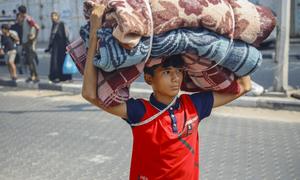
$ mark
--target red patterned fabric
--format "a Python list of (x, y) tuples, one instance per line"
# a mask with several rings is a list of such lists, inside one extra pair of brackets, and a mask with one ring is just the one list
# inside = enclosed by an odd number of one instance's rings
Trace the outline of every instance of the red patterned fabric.
[(208, 91), (214, 91), (230, 93), (234, 94), (239, 93), (239, 87), (236, 81), (236, 78), (234, 74), (225, 68), (214, 64), (212, 62), (192, 54), (184, 54), (182, 56), (185, 62), (185, 65), (187, 69), (187, 75), (185, 78), (181, 89), (187, 91), (191, 92)]
[(235, 24), (235, 28), (234, 39), (239, 39), (251, 44), (258, 45), (265, 39), (267, 38), (274, 28), (276, 24), (276, 19), (271, 10), (265, 7), (256, 5), (248, 1), (242, 0), (228, 0), (232, 7), (234, 12)]
[[(129, 87), (132, 82), (139, 77), (142, 72), (144, 67), (144, 62), (139, 64), (126, 68), (119, 69), (119, 70), (107, 73), (99, 69), (98, 70), (97, 94), (99, 99), (106, 107), (110, 106), (114, 106), (119, 104), (129, 99)], [(83, 40), (80, 38), (67, 46), (67, 50), (71, 56), (78, 68), (79, 72), (83, 75), (85, 63), (86, 63), (87, 50), (86, 49)]]
[(96, 3), (103, 4), (107, 6), (107, 10), (105, 14), (105, 19), (102, 25), (104, 27), (113, 27), (113, 36), (126, 48), (132, 48), (136, 46), (140, 40), (142, 36), (150, 36), (152, 27), (151, 22), (151, 12), (147, 9), (148, 1), (144, 0), (85, 0), (83, 6), (84, 15), (86, 19), (89, 19), (90, 14), (93, 7)]
[[(276, 24), (276, 18), (269, 9), (261, 6), (254, 5), (253, 3), (243, 0), (150, 0), (152, 14), (154, 26), (154, 34), (160, 34), (165, 32), (183, 27), (203, 27), (211, 30), (221, 35), (241, 40), (250, 44), (257, 45), (267, 38), (274, 28)], [(103, 27), (114, 27), (113, 35), (124, 47), (131, 48), (137, 44), (142, 36), (150, 36), (151, 30), (150, 16), (151, 12), (146, 7), (148, 1), (144, 0), (84, 0), (84, 13), (86, 18), (89, 18), (92, 8), (97, 3), (106, 4), (108, 9), (105, 16)]]

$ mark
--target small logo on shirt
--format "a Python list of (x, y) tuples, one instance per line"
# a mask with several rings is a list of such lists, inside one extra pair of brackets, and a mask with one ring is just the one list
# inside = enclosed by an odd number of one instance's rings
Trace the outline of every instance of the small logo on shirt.
[(188, 135), (192, 134), (193, 130), (193, 123), (198, 121), (198, 117), (196, 116), (193, 117), (187, 120), (186, 124), (187, 130), (187, 135)]

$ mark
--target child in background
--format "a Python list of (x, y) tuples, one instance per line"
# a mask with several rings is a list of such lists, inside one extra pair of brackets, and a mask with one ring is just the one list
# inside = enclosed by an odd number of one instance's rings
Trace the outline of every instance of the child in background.
[(6, 55), (7, 60), (6, 61), (8, 65), (8, 69), (12, 80), (14, 81), (17, 80), (17, 75), (15, 61), (17, 51), (16, 50), (16, 45), (19, 44), (19, 39), (18, 35), (15, 31), (11, 31), (9, 25), (7, 24), (3, 24), (1, 27), (1, 33), (2, 31), (1, 40), (1, 45), (3, 50)]

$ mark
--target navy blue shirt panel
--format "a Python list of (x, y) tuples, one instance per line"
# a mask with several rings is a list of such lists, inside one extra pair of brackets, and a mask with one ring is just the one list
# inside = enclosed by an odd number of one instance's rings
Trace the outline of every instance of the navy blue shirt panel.
[(209, 116), (211, 113), (213, 106), (214, 101), (213, 94), (210, 90), (209, 92), (205, 92), (195, 93), (190, 96), (197, 110), (199, 118), (199, 120), (201, 120)]
[(144, 115), (146, 111), (145, 107), (142, 101), (143, 100), (137, 99), (130, 98), (130, 99), (126, 101), (127, 109), (127, 113), (128, 119), (126, 121), (130, 124), (132, 124), (140, 122), (140, 120)]
[[(211, 112), (213, 104), (213, 93), (211, 92), (199, 92), (201, 93), (197, 93), (190, 95), (192, 101), (196, 108), (200, 120), (205, 118), (209, 116)], [(127, 113), (128, 119), (126, 120), (129, 124), (138, 123), (144, 115), (146, 111), (145, 107), (141, 99), (135, 99), (131, 98), (126, 102), (127, 108)], [(157, 101), (153, 95), (151, 95), (150, 98), (150, 103), (160, 110), (164, 109), (167, 106)], [(177, 100), (175, 104), (176, 105), (171, 106), (175, 109), (179, 108), (179, 100)]]

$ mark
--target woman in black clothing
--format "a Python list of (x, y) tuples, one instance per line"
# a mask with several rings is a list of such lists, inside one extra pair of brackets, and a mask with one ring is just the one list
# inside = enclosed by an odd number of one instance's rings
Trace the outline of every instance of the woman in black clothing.
[(67, 75), (63, 74), (62, 70), (63, 68), (64, 59), (66, 55), (66, 47), (69, 41), (68, 40), (67, 32), (64, 23), (60, 21), (60, 18), (58, 13), (56, 12), (52, 12), (51, 15), (52, 23), (53, 21), (51, 32), (50, 39), (48, 47), (45, 51), (46, 52), (50, 52), (51, 54), (50, 72), (48, 77), (50, 81), (57, 83), (61, 81), (73, 80), (72, 79), (72, 75)]

